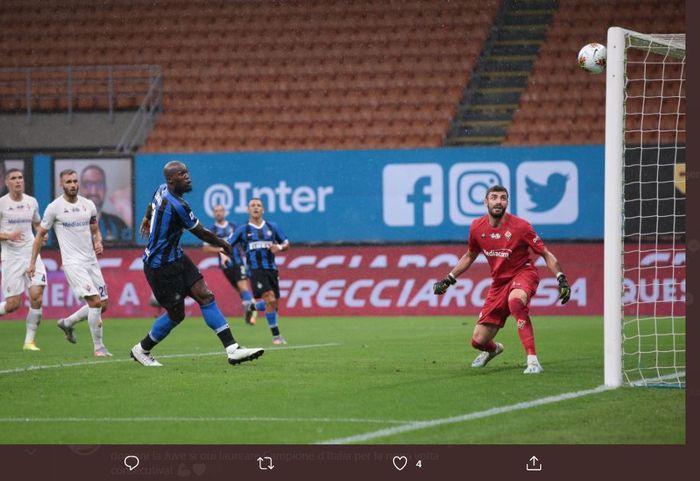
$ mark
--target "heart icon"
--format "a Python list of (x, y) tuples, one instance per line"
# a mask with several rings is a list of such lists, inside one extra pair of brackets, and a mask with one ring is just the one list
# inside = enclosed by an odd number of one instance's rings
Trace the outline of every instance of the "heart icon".
[(393, 464), (396, 469), (400, 471), (402, 470), (406, 467), (407, 463), (407, 457), (405, 456), (394, 456), (392, 460)]

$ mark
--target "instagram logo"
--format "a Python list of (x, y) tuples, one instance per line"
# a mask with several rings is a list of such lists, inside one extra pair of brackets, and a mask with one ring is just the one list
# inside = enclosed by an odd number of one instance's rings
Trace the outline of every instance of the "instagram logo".
[(383, 171), (383, 218), (386, 225), (391, 226), (434, 226), (443, 223), (443, 170), (439, 164), (427, 163), (420, 164), (388, 164)]
[(486, 210), (484, 203), (487, 190), (494, 185), (502, 185), (510, 191), (510, 173), (508, 167), (504, 164), (496, 162), (484, 162), (480, 163), (459, 163), (452, 166), (449, 172), (449, 213), (451, 221), (457, 225), (469, 225), (471, 221), (485, 214)]

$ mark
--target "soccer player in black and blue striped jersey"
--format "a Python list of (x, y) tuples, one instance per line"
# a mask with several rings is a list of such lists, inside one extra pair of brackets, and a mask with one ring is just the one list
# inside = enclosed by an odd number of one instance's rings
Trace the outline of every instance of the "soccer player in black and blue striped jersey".
[(287, 344), (286, 340), (280, 335), (278, 324), (278, 301), (280, 297), (278, 274), (278, 269), (275, 260), (275, 254), (289, 249), (289, 241), (280, 228), (274, 222), (268, 222), (263, 219), (264, 207), (260, 198), (252, 198), (248, 204), (249, 222), (240, 226), (226, 239), (233, 246), (240, 245), (245, 252), (254, 298), (263, 300), (256, 303), (251, 303), (245, 316), (251, 316), (253, 311), (265, 311), (265, 316), (273, 336), (273, 344), (280, 345)]
[[(238, 293), (241, 299), (244, 312), (246, 312), (247, 306), (252, 302), (252, 296), (248, 284), (247, 271), (238, 246), (233, 246), (233, 256), (229, 257), (225, 253), (221, 252), (221, 248), (216, 246), (205, 243), (203, 249), (206, 253), (218, 254), (219, 265), (225, 277)], [(225, 239), (234, 232), (236, 225), (230, 222), (226, 218), (226, 210), (223, 205), (219, 204), (213, 207), (213, 211), (215, 222), (210, 229), (218, 238)], [(247, 315), (245, 317), (246, 323), (253, 325), (255, 324), (255, 318)]]
[(155, 320), (151, 330), (142, 340), (133, 347), (130, 354), (133, 359), (145, 366), (162, 366), (151, 354), (151, 350), (169, 334), (185, 317), (185, 297), (192, 297), (199, 305), (206, 324), (216, 333), (225, 348), (230, 365), (259, 358), (265, 350), (259, 348), (249, 349), (241, 347), (235, 340), (226, 320), (217, 305), (214, 296), (208, 288), (201, 273), (180, 247), (180, 239), (185, 228), (203, 241), (219, 246), (227, 255), (232, 255), (231, 245), (202, 226), (182, 196), (193, 189), (187, 165), (178, 161), (171, 161), (164, 166), (165, 183), (158, 187), (147, 209), (140, 229), (142, 236), (149, 238), (143, 257), (144, 273), (156, 299), (166, 312)]

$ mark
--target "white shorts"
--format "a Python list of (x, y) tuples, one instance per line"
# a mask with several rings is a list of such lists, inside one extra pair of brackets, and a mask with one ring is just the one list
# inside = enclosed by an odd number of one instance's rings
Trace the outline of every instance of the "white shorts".
[(82, 299), (90, 296), (99, 295), (102, 301), (108, 298), (106, 285), (98, 263), (88, 263), (90, 264), (70, 265), (64, 265), (63, 269), (67, 280), (76, 297)]
[(2, 261), (2, 290), (5, 298), (21, 295), (30, 287), (35, 286), (46, 286), (46, 269), (40, 257), (37, 257), (34, 276), (30, 279), (27, 275), (27, 270), (29, 263), (29, 257), (25, 256), (14, 258), (10, 258)]

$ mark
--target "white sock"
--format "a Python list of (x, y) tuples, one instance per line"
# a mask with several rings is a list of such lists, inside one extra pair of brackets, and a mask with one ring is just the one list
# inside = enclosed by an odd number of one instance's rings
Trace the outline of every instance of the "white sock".
[(539, 364), (538, 359), (536, 355), (527, 355), (527, 364), (535, 363)]
[(65, 325), (69, 327), (88, 318), (89, 305), (84, 305), (68, 317), (64, 319)]
[(34, 309), (30, 307), (26, 319), (26, 329), (25, 344), (33, 342), (35, 337), (36, 332), (41, 320), (42, 316), (42, 308)]
[(0, 315), (5, 315), (7, 312), (5, 308), (6, 306), (6, 302), (4, 301), (2, 302), (0, 302)]
[(100, 307), (96, 308), (88, 308), (88, 312), (87, 317), (88, 322), (93, 339), (94, 349), (97, 350), (104, 347), (102, 339), (103, 335), (102, 327), (101, 312), (101, 308)]

